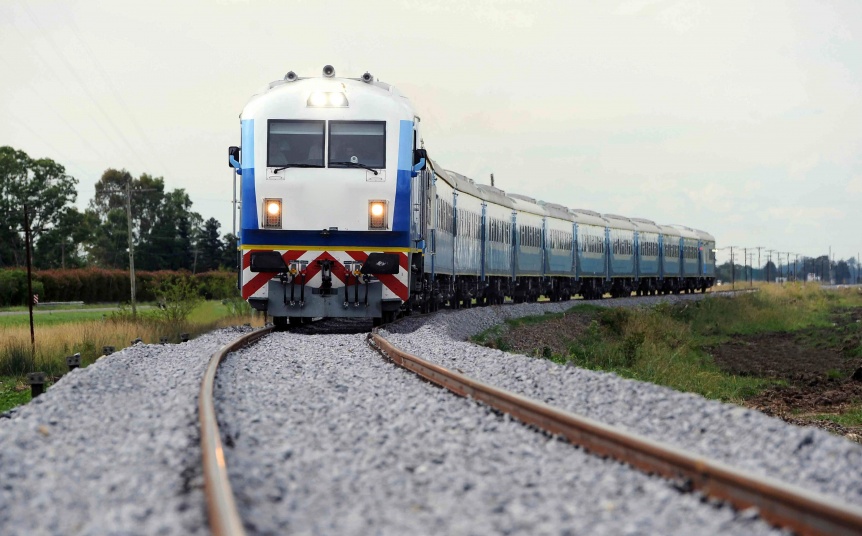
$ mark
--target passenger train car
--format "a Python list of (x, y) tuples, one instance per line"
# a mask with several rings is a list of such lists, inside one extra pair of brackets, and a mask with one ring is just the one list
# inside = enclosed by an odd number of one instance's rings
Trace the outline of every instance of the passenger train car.
[(360, 317), (386, 323), (402, 313), (431, 311), (445, 305), (454, 307), (537, 300), (542, 295), (554, 302), (578, 295), (595, 300), (608, 293), (614, 296), (705, 291), (715, 281), (714, 237), (708, 233), (678, 225), (659, 225), (652, 221), (571, 208), (500, 190), (447, 170), (428, 157), (422, 138), (420, 120), (406, 96), (367, 73), (358, 78), (337, 78), (333, 67), (325, 66), (321, 77), (302, 78), (291, 72), (254, 96), (241, 112), (241, 147), (229, 148), (229, 163), (241, 177), (240, 284), (243, 297), (256, 309), (270, 314), (277, 326), (318, 317)]

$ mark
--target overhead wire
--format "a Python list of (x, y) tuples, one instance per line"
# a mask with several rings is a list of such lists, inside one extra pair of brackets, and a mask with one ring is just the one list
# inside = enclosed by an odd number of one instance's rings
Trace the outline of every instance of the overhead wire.
[[(84, 145), (93, 153), (105, 161), (105, 157), (100, 150), (90, 143), (89, 137), (84, 135), (67, 120), (45, 96), (37, 86), (28, 80), (27, 83), (33, 94), (39, 98), (47, 109), (51, 111), (65, 126), (69, 128)], [(13, 68), (6, 60), (0, 57), (0, 62), (6, 66), (5, 72), (12, 72)], [(45, 139), (40, 137), (41, 140)]]
[(54, 41), (50, 32), (46, 32), (41, 26), (27, 5), (22, 2), (21, 7), (39, 31), (39, 33), (54, 51), (56, 55), (62, 62), (78, 83), (90, 101), (102, 115), (107, 123), (112, 127), (117, 136), (146, 169), (149, 165), (147, 162), (132, 145), (125, 136), (122, 131), (114, 122), (91, 92), (89, 87), (69, 62)]
[[(96, 55), (92, 50), (87, 42), (81, 37), (81, 33), (76, 25), (72, 16), (64, 6), (60, 3), (59, 8), (63, 13), (73, 33), (92, 61), (100, 75), (127, 116), (140, 137), (148, 147), (153, 154), (159, 154), (144, 130), (143, 130), (132, 112), (113, 82), (113, 78), (109, 76)], [(168, 175), (174, 176), (162, 160), (157, 160), (158, 163)]]

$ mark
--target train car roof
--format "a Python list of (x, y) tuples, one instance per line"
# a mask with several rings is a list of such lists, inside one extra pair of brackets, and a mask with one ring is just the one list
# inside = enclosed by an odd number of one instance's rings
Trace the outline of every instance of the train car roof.
[(610, 222), (610, 227), (620, 229), (631, 230), (635, 230), (636, 228), (635, 224), (627, 217), (613, 214), (604, 214), (603, 217)]
[(715, 242), (716, 240), (714, 236), (707, 232), (702, 230), (694, 229), (694, 232), (698, 234), (699, 238), (700, 238), (705, 241), (710, 241)]
[(573, 217), (575, 222), (581, 224), (595, 225), (597, 226), (606, 227), (609, 222), (603, 218), (596, 212), (588, 210), (578, 209), (569, 211)]
[(554, 203), (545, 202), (540, 200), (538, 204), (544, 207), (548, 212), (549, 216), (568, 221), (575, 221), (574, 217), (567, 207)]
[(671, 224), (670, 227), (677, 229), (683, 238), (695, 239), (699, 239), (698, 234), (691, 228), (686, 226), (675, 224)]
[(457, 191), (470, 194), (478, 198), (483, 199), (483, 195), (472, 179), (455, 172), (444, 169), (435, 162), (429, 158), (428, 160), (432, 169), (437, 176), (445, 181)]
[(504, 191), (492, 186), (483, 184), (476, 184), (477, 187), (482, 193), (484, 200), (512, 209), (514, 208), (514, 204)]
[(601, 217), (601, 214), (595, 211), (587, 209), (570, 209), (571, 212), (573, 212), (592, 216), (597, 217)]
[(647, 232), (661, 233), (660, 227), (653, 221), (641, 218), (631, 218), (631, 220), (639, 230)]
[(680, 237), (682, 236), (679, 230), (674, 227), (667, 225), (658, 225), (663, 235), (666, 235)]
[(535, 214), (541, 216), (547, 216), (548, 212), (545, 208), (538, 204), (529, 200), (532, 198), (516, 194), (508, 194), (509, 198), (512, 200), (515, 210)]

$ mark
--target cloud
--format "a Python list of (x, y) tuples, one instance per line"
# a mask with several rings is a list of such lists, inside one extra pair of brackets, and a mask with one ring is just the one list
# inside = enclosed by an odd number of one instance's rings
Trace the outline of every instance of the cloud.
[(846, 192), (852, 194), (857, 194), (862, 193), (862, 175), (858, 175), (849, 181), (846, 186)]
[(832, 207), (772, 207), (765, 210), (765, 215), (770, 219), (782, 220), (819, 227), (828, 221), (841, 220), (848, 216), (845, 211)]

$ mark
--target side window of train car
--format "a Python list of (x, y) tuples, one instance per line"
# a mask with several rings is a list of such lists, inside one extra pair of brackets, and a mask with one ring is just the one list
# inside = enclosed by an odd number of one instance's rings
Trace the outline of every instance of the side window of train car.
[(324, 121), (278, 120), (268, 120), (267, 150), (267, 167), (281, 167), (295, 165), (301, 167), (323, 167), (324, 161)]
[(329, 167), (351, 167), (351, 164), (360, 164), (376, 169), (385, 168), (386, 123), (382, 121), (329, 121)]

